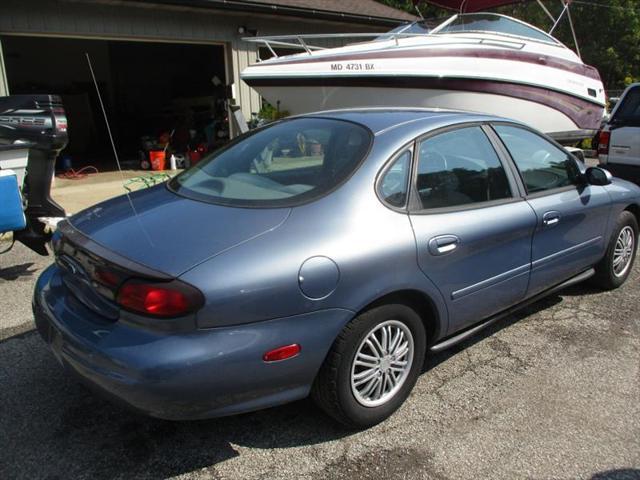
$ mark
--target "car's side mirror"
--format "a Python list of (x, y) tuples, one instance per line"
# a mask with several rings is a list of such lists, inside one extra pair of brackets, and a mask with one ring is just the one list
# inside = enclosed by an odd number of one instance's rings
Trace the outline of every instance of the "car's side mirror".
[(585, 173), (585, 177), (587, 181), (590, 185), (594, 185), (601, 186), (608, 185), (612, 183), (612, 177), (611, 173), (604, 169), (599, 167), (588, 167)]

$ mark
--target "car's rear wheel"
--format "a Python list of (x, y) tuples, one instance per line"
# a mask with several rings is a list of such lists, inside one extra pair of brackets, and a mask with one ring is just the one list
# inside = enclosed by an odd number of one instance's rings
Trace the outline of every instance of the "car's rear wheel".
[(595, 266), (596, 274), (593, 278), (595, 284), (604, 289), (609, 290), (617, 288), (625, 282), (629, 275), (632, 269), (636, 255), (638, 232), (638, 224), (634, 215), (628, 211), (623, 211), (618, 218), (604, 258)]
[(332, 417), (351, 428), (365, 428), (383, 421), (400, 407), (412, 389), (422, 369), (426, 346), (426, 338), (424, 326), (420, 318), (414, 310), (403, 304), (391, 304), (380, 306), (364, 312), (349, 323), (335, 341), (314, 383), (312, 395), (317, 404)]

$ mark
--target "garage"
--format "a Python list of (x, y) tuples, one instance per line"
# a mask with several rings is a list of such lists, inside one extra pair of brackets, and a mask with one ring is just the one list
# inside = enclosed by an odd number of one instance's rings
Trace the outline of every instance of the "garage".
[(2, 41), (8, 86), (12, 94), (58, 93), (62, 97), (71, 127), (69, 145), (65, 151), (66, 161), (75, 169), (91, 165), (101, 170), (113, 168), (114, 162), (110, 142), (86, 55), (90, 58), (118, 148), (122, 163), (131, 168), (139, 168), (151, 151), (163, 150), (166, 144), (179, 155), (199, 155), (201, 151), (215, 148), (228, 140), (229, 134), (225, 108), (227, 73), (224, 45), (121, 41), (19, 36), (3, 36)]
[[(240, 79), (240, 72), (259, 58), (259, 45), (242, 40), (244, 36), (386, 31), (415, 17), (372, 0), (352, 2), (309, 0), (126, 0), (3, 0), (0, 18), (0, 95), (35, 94), (56, 94), (62, 96), (69, 120), (69, 146), (61, 153), (61, 161), (77, 170), (92, 165), (101, 171), (116, 169), (106, 126), (85, 54), (89, 54), (122, 164), (125, 168), (138, 169), (151, 152), (163, 151), (168, 143), (167, 160), (172, 152), (179, 158), (198, 160), (201, 155), (224, 144), (239, 132), (228, 120), (228, 104), (236, 105), (248, 121), (262, 106), (261, 96)], [(331, 47), (343, 44), (337, 40)]]

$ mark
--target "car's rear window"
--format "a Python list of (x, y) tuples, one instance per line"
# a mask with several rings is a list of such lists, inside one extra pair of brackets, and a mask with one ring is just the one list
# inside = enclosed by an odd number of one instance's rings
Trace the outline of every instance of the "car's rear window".
[(169, 188), (178, 194), (199, 200), (228, 205), (248, 207), (292, 206), (312, 200), (335, 188), (349, 177), (368, 153), (373, 137), (370, 131), (361, 125), (346, 121), (322, 118), (300, 118), (276, 123), (241, 137), (223, 149), (214, 153), (169, 182)]

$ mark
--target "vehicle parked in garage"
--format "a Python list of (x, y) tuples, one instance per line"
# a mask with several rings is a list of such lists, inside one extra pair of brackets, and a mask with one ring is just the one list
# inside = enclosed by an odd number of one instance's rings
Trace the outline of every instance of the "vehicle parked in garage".
[(597, 142), (598, 156), (601, 164), (615, 175), (633, 181), (640, 184), (640, 82), (629, 86), (623, 93), (612, 112), (609, 120), (603, 126), (596, 138)]
[(273, 406), (311, 395), (328, 414), (350, 427), (367, 427), (386, 419), (405, 401), (421, 372), (426, 352), (447, 349), (517, 308), (589, 277), (606, 290), (621, 286), (629, 275), (635, 257), (640, 211), (640, 189), (596, 167), (586, 168), (557, 143), (522, 124), (496, 117), (470, 113), (408, 109), (361, 109), (315, 113), (280, 121), (246, 134), (164, 185), (113, 199), (80, 212), (61, 224), (53, 242), (57, 262), (41, 274), (36, 286), (33, 303), (37, 327), (59, 361), (86, 383), (146, 414), (166, 419), (193, 419), (232, 414)]

